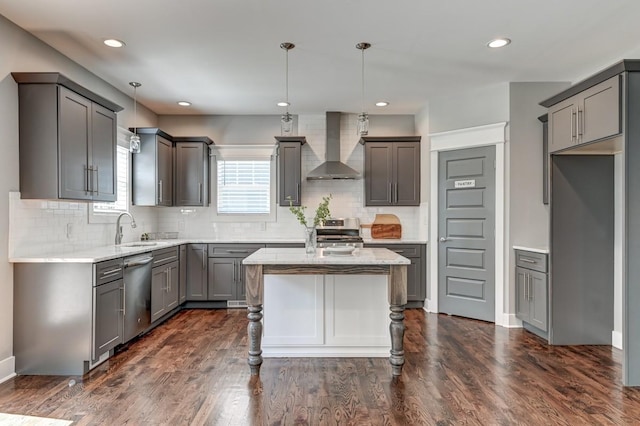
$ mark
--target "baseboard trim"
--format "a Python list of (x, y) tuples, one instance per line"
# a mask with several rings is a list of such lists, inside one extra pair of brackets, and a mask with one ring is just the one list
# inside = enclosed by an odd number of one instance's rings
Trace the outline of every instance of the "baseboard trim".
[(15, 369), (15, 358), (16, 357), (12, 356), (0, 361), (0, 384), (16, 376)]
[(612, 331), (612, 346), (618, 349), (622, 350), (623, 349), (622, 332)]
[(521, 328), (523, 327), (522, 322), (521, 320), (517, 318), (515, 314), (503, 314), (503, 321), (500, 325), (506, 328)]
[(433, 308), (433, 304), (434, 304), (430, 299), (426, 299), (425, 302), (423, 309), (424, 310), (429, 313), (438, 313), (436, 309), (435, 311)]

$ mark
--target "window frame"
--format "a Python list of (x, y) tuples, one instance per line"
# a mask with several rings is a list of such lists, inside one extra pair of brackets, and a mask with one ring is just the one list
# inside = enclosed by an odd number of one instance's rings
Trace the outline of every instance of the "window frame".
[[(214, 155), (211, 158), (210, 166), (212, 171), (211, 175), (212, 201), (211, 199), (212, 215), (216, 222), (276, 222), (277, 216), (277, 195), (276, 166), (275, 155), (265, 156), (235, 156), (233, 155), (221, 157)], [(226, 161), (269, 161), (269, 189), (269, 214), (259, 213), (218, 213), (218, 161)]]
[[(131, 192), (131, 154), (129, 151), (129, 137), (132, 133), (126, 129), (119, 127), (118, 126), (117, 133), (116, 162), (119, 156), (117, 150), (120, 149), (127, 149), (126, 174), (126, 184), (127, 190), (125, 203), (126, 207), (126, 210), (103, 211), (99, 212), (94, 211), (94, 204), (102, 204), (90, 202), (87, 206), (88, 216), (88, 223), (93, 224), (115, 224), (119, 215), (124, 212), (130, 212), (131, 208), (130, 196)], [(119, 184), (118, 180), (116, 180), (117, 187)], [(120, 169), (120, 165), (118, 164), (117, 168)]]

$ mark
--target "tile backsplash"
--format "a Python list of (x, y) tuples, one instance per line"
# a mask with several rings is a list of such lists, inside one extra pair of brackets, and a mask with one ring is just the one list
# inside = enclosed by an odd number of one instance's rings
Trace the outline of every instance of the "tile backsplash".
[[(9, 253), (11, 257), (66, 252), (113, 244), (115, 233), (115, 223), (89, 223), (88, 204), (76, 202), (37, 200), (21, 200), (19, 192), (9, 192), (10, 220)], [(123, 242), (136, 241), (143, 232), (171, 231), (179, 233), (179, 238), (239, 240), (292, 239), (302, 239), (302, 228), (287, 207), (277, 207), (275, 222), (217, 222), (212, 207), (184, 208), (177, 207), (159, 208), (134, 206), (130, 209), (139, 227), (133, 229), (128, 225), (129, 219), (123, 219)], [(357, 217), (364, 224), (373, 222), (376, 213), (391, 213), (398, 216), (402, 225), (404, 238), (427, 239), (427, 202), (418, 207), (364, 207), (364, 178), (356, 180), (302, 181), (302, 204), (308, 207), (308, 213), (311, 217), (324, 195), (332, 194), (330, 209), (333, 217)], [(324, 114), (312, 115), (299, 115), (298, 120), (298, 134), (306, 136), (307, 144), (302, 147), (302, 176), (325, 161), (326, 118)], [(356, 133), (356, 115), (344, 113), (341, 122), (341, 160), (362, 174), (364, 150)]]
[[(92, 205), (87, 203), (52, 200), (21, 200), (19, 192), (9, 192), (10, 229), (9, 234), (9, 257), (15, 257), (26, 255), (33, 255), (68, 252), (113, 244), (115, 237), (115, 223), (89, 223), (88, 216), (88, 209)], [(128, 225), (129, 219), (123, 219), (123, 243), (138, 240), (142, 232), (151, 232), (155, 230), (156, 214), (153, 208), (132, 207), (131, 212), (134, 216), (138, 226), (134, 229)]]

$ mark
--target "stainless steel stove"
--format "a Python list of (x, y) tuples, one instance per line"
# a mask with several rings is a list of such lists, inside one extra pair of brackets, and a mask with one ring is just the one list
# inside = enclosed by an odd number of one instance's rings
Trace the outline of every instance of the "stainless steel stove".
[(363, 248), (363, 240), (360, 234), (360, 222), (358, 218), (333, 218), (325, 221), (324, 226), (317, 226), (317, 244), (319, 248), (324, 248), (332, 246), (352, 246), (358, 248)]

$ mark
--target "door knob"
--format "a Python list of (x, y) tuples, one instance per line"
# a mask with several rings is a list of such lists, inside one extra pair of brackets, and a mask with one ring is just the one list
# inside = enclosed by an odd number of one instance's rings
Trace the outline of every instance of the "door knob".
[(448, 239), (444, 237), (440, 237), (439, 240), (441, 242), (446, 242), (447, 240)]

